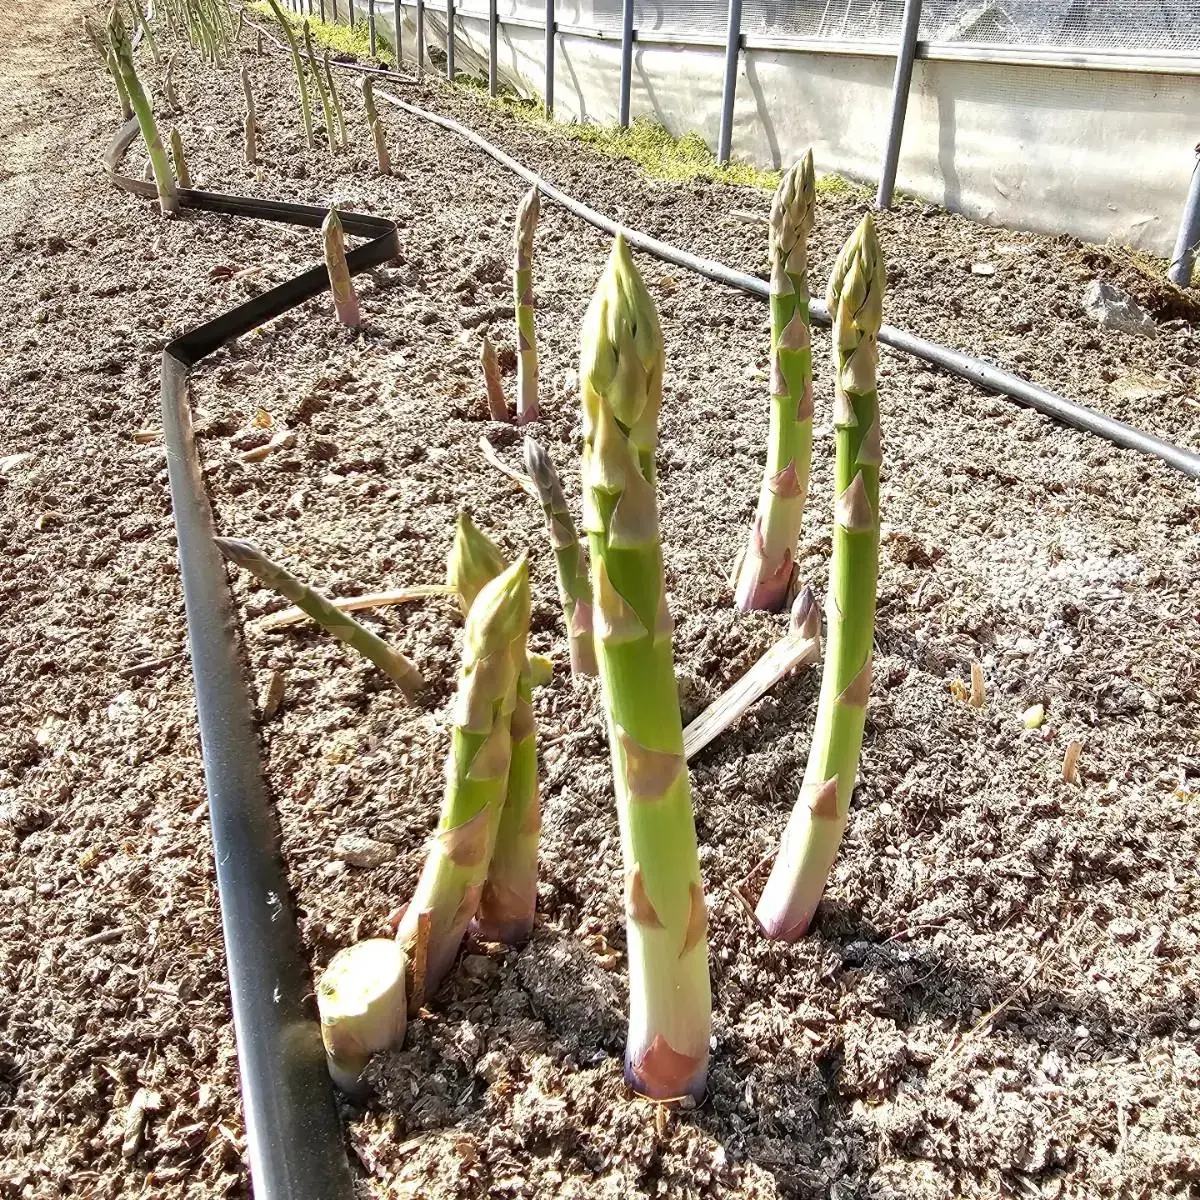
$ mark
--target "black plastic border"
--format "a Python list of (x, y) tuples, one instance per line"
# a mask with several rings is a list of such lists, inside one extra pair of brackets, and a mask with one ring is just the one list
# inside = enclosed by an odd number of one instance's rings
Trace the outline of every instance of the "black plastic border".
[[(312, 983), (292, 912), (272, 814), (264, 786), (256, 725), (242, 662), (224, 561), (213, 540), (215, 529), (193, 432), (187, 384), (190, 370), (222, 345), (328, 289), (327, 269), (321, 264), (181, 335), (166, 346), (162, 357), (161, 409), (206, 783), (253, 1190), (257, 1200), (353, 1200), (353, 1183), (317, 1023), (303, 1005)], [(318, 228), (328, 211), (314, 206), (181, 189), (181, 207)], [(346, 212), (340, 215), (347, 234), (372, 239), (346, 255), (352, 274), (394, 258), (399, 248), (395, 223), (384, 218)], [(155, 196), (154, 185), (119, 174), (120, 161), (139, 131), (135, 118), (120, 129), (105, 151), (104, 165), (113, 183), (139, 196)]]

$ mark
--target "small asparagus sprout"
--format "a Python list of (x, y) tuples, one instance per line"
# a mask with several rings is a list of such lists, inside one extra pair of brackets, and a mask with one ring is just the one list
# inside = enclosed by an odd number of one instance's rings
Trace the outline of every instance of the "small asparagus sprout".
[(836, 443), (834, 531), (827, 604), (828, 642), (815, 728), (803, 784), (755, 914), (766, 936), (792, 942), (806, 932), (818, 905), (844, 833), (860, 754), (872, 675), (872, 654), (878, 563), (881, 444), (876, 385), (877, 337), (882, 317), (885, 263), (869, 213), (842, 249), (834, 263), (826, 296), (833, 325), (835, 384), (834, 422)]
[(108, 21), (108, 39), (117, 70), (122, 80), (133, 110), (137, 117), (156, 183), (161, 210), (164, 216), (175, 216), (180, 210), (175, 180), (156, 125), (152, 105), (137, 75), (133, 60), (130, 38), (118, 9), (114, 5)]
[(240, 76), (245, 100), (246, 110), (244, 122), (244, 154), (246, 163), (253, 165), (257, 160), (257, 138), (256, 107), (248, 67), (242, 66)]
[(511, 727), (516, 701), (518, 675), (525, 664), (530, 608), (528, 567), (524, 556), (483, 588), (470, 610), (465, 624), (463, 657), (454, 709), (452, 740), (441, 816), (413, 897), (401, 918), (396, 938), (410, 955), (409, 1012), (416, 1012), (427, 994), (432, 995), (448, 972), (470, 921), (475, 917), (487, 878), (508, 783), (512, 750)]
[(252, 543), (239, 539), (217, 538), (216, 543), (225, 557), (252, 573), (262, 584), (273, 589), (300, 608), (332, 635), (352, 647), (390, 676), (410, 701), (424, 685), (424, 680), (413, 663), (352, 617), (270, 559)]
[(593, 630), (592, 593), (586, 558), (579, 540), (557, 471), (546, 451), (531, 438), (525, 437), (524, 458), (526, 469), (537, 491), (545, 518), (555, 559), (558, 590), (563, 609), (570, 648), (570, 658), (573, 675), (597, 675)]
[(487, 583), (507, 569), (508, 563), (495, 543), (475, 525), (469, 514), (464, 510), (458, 516), (454, 537), (447, 561), (447, 584), (458, 597), (460, 608), (464, 616), (468, 614), (477, 596)]
[(362, 1095), (361, 1077), (372, 1055), (402, 1043), (407, 1026), (406, 960), (403, 948), (391, 938), (371, 938), (339, 951), (331, 960), (316, 985), (321, 1031), (330, 1075), (337, 1086), (351, 1097)]
[(538, 366), (535, 325), (535, 303), (532, 285), (532, 261), (534, 237), (540, 206), (538, 189), (534, 187), (524, 196), (517, 210), (514, 239), (514, 289), (516, 312), (518, 360), (516, 418), (519, 425), (537, 420), (539, 416)]
[(170, 109), (177, 112), (181, 107), (174, 85), (173, 78), (174, 67), (178, 56), (177, 50), (169, 56), (164, 71), (162, 85), (164, 100)]
[(492, 420), (502, 422), (509, 422), (509, 410), (502, 383), (498, 358), (493, 345), (485, 333), (481, 340), (481, 365), (485, 383), (487, 404), (489, 415)]
[(334, 305), (335, 313), (339, 321), (350, 329), (357, 329), (361, 322), (359, 303), (351, 278), (347, 262), (343, 229), (336, 207), (332, 207), (322, 226), (326, 263)]
[(373, 124), (378, 118), (378, 113), (373, 94), (373, 80), (368, 76), (363, 76), (361, 83), (361, 89), (365, 113), (368, 125)]
[(279, 4), (278, 0), (268, 0), (273, 15), (284, 33), (288, 43), (298, 88), (301, 110), (302, 123), (307, 145), (311, 148), (314, 144), (310, 102), (298, 44), (292, 27)]
[(339, 134), (340, 143), (343, 148), (348, 148), (348, 139), (346, 126), (338, 91), (331, 68), (329, 51), (326, 47), (323, 53), (323, 67), (327, 86)]
[(794, 585), (795, 558), (810, 474), (813, 408), (807, 260), (807, 238), (814, 222), (815, 180), (811, 150), (783, 176), (773, 199), (769, 224), (771, 332), (771, 407), (766, 467), (756, 513), (735, 583), (736, 603), (741, 610), (782, 610)]
[(315, 55), (309, 22), (305, 19), (302, 29), (304, 44), (310, 73), (315, 83), (327, 133), (327, 140), (330, 153), (336, 153), (338, 149), (337, 132), (331, 104), (319, 63)]
[(585, 318), (581, 338), (580, 382), (583, 407), (583, 523), (589, 537), (595, 616), (595, 644), (607, 721), (624, 861), (631, 1021), (625, 1057), (626, 1078), (637, 1092), (656, 1100), (703, 1096), (709, 1050), (711, 1007), (704, 898), (701, 882), (672, 651), (672, 623), (667, 606), (656, 502), (654, 459), (665, 355), (657, 314), (623, 237), (619, 233)]
[(188, 189), (192, 187), (191, 179), (185, 156), (181, 137), (177, 128), (173, 126), (169, 139), (171, 153), (176, 177), (179, 187)]
[(377, 118), (371, 124), (370, 128), (376, 153), (378, 171), (383, 175), (392, 175), (392, 170), (390, 155), (388, 149), (385, 130), (381, 119)]

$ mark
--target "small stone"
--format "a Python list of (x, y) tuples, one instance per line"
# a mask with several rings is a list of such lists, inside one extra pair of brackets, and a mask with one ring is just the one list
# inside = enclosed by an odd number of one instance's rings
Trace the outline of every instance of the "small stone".
[(1046, 713), (1044, 705), (1040, 704), (1035, 704), (1026, 710), (1022, 715), (1022, 722), (1025, 728), (1032, 730), (1040, 728), (1043, 724), (1046, 717)]
[(971, 265), (971, 273), (976, 276), (987, 277), (993, 276), (996, 272), (996, 268), (994, 264), (985, 262), (973, 262)]
[(394, 859), (397, 852), (395, 846), (389, 843), (377, 841), (363, 834), (342, 834), (336, 839), (333, 850), (336, 857), (351, 866), (362, 868), (371, 868), (379, 866)]
[(1100, 326), (1128, 334), (1151, 338), (1156, 335), (1157, 327), (1152, 317), (1133, 299), (1112, 285), (1095, 279), (1088, 286), (1083, 295), (1082, 304), (1084, 311), (1096, 320)]
[(1023, 637), (1017, 639), (1013, 646), (1016, 653), (1027, 656), (1036, 653), (1039, 649), (1038, 642), (1031, 638)]
[(1150, 691), (1142, 691), (1140, 698), (1140, 703), (1142, 708), (1147, 711), (1153, 712), (1158, 710), (1159, 703), (1156, 697)]

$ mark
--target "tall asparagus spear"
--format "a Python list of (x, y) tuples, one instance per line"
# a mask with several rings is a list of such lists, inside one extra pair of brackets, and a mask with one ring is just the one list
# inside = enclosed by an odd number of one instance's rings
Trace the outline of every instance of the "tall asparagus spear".
[(810, 471), (813, 409), (807, 266), (807, 238), (814, 220), (815, 180), (811, 150), (783, 176), (775, 194), (770, 214), (769, 241), (771, 265), (771, 407), (767, 460), (758, 506), (740, 566), (735, 588), (737, 606), (744, 611), (762, 609), (777, 611), (785, 607), (792, 587), (796, 553)]
[(346, 126), (339, 95), (331, 68), (330, 55), (327, 46), (323, 52), (323, 67), (331, 104), (338, 129), (340, 143), (343, 148), (348, 148), (348, 140)]
[(876, 387), (877, 337), (881, 322), (885, 276), (883, 257), (869, 213), (838, 254), (828, 286), (827, 302), (832, 320), (836, 388), (834, 418), (836, 442), (834, 532), (827, 605), (828, 643), (814, 735), (801, 791), (784, 833), (776, 860), (755, 912), (766, 936), (793, 942), (806, 932), (819, 902), (845, 829), (860, 754), (872, 675), (872, 652), (878, 564), (880, 429)]
[(427, 994), (433, 994), (452, 964), (464, 934), (480, 903), (506, 792), (512, 750), (510, 726), (516, 703), (517, 678), (524, 662), (530, 612), (528, 568), (524, 556), (481, 590), (466, 618), (462, 664), (454, 710), (452, 738), (441, 817), (413, 897), (402, 916), (396, 936), (411, 956), (409, 1010), (414, 1013)]
[(312, 119), (309, 97), (298, 44), (292, 27), (277, 0), (268, 0), (271, 9), (287, 40), (296, 78), (300, 101), (302, 124), (307, 144), (310, 148), (314, 146)]
[(162, 86), (164, 99), (169, 108), (174, 111), (179, 111), (181, 107), (178, 97), (174, 87), (173, 76), (174, 67), (178, 56), (178, 51), (173, 51), (167, 60), (163, 75)]
[(314, 50), (309, 22), (305, 20), (301, 29), (310, 73), (315, 83), (327, 133), (327, 141), (330, 153), (336, 154), (338, 147), (337, 129), (334, 120), (333, 112), (325, 81), (322, 76), (321, 67)]
[(336, 207), (332, 207), (322, 226), (326, 263), (336, 316), (341, 323), (352, 329), (357, 329), (361, 322), (360, 308), (347, 263), (343, 228)]
[(447, 584), (457, 594), (461, 611), (466, 617), (479, 593), (488, 582), (507, 569), (508, 564), (498, 546), (476, 526), (468, 512), (464, 510), (458, 514), (453, 542), (447, 561)]
[(116, 58), (106, 38), (88, 16), (84, 16), (82, 22), (85, 34), (113, 81), (117, 94), (123, 121), (128, 121), (133, 115), (128, 94), (116, 62)]
[(139, 79), (134, 65), (131, 42), (118, 8), (114, 5), (109, 17), (107, 28), (109, 45), (117, 72), (121, 79), (133, 110), (137, 117), (156, 183), (161, 211), (165, 217), (175, 216), (180, 210), (175, 179), (155, 121), (152, 104)]
[(278, 592), (305, 612), (330, 633), (362, 654), (392, 678), (410, 701), (424, 685), (424, 681), (415, 665), (347, 613), (338, 609), (324, 597), (271, 560), (256, 545), (240, 539), (216, 538), (216, 544), (227, 558), (249, 571), (262, 583)]
[(246, 112), (244, 122), (244, 154), (246, 163), (251, 165), (257, 162), (257, 138), (256, 109), (248, 67), (243, 65), (240, 75), (246, 106)]
[(518, 364), (516, 418), (519, 425), (539, 419), (538, 364), (535, 325), (535, 303), (532, 285), (532, 261), (534, 236), (540, 206), (537, 187), (530, 189), (518, 206), (514, 238), (514, 291), (516, 309)]
[(544, 514), (555, 558), (558, 589), (563, 608), (569, 642), (572, 674), (596, 676), (597, 668), (593, 638), (593, 602), (587, 564), (563, 490), (561, 481), (551, 459), (544, 449), (530, 437), (525, 437), (524, 458), (527, 471), (536, 489)]
[(656, 501), (654, 460), (665, 354), (656, 311), (622, 236), (618, 234), (585, 318), (581, 340), (584, 526), (589, 536), (595, 616), (595, 645), (607, 719), (623, 852), (630, 980), (630, 1026), (625, 1058), (626, 1078), (639, 1093), (661, 1100), (704, 1094), (709, 1047), (710, 1005), (705, 903), (701, 883), (672, 652), (672, 623), (667, 607)]

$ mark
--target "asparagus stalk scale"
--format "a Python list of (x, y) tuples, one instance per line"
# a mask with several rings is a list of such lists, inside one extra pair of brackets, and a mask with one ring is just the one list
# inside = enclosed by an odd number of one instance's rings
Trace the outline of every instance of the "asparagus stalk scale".
[(596, 650), (609, 735), (624, 862), (630, 986), (630, 1023), (625, 1059), (626, 1078), (639, 1093), (661, 1100), (703, 1095), (709, 1049), (711, 1007), (704, 898), (701, 883), (672, 652), (672, 622), (667, 608), (655, 491), (654, 459), (665, 356), (656, 311), (622, 236), (618, 235), (586, 315), (582, 334), (580, 379), (583, 405), (583, 521), (590, 543)]
[(273, 14), (285, 35), (288, 44), (298, 88), (301, 110), (302, 124), (307, 144), (310, 148), (314, 145), (311, 109), (299, 47), (292, 26), (285, 16), (277, 0), (268, 0)]
[(597, 671), (593, 632), (593, 603), (587, 563), (557, 472), (547, 452), (531, 438), (525, 437), (524, 458), (527, 471), (536, 489), (543, 511), (555, 559), (558, 588), (565, 618), (573, 674), (595, 676)]
[(872, 675), (872, 651), (878, 565), (881, 441), (876, 387), (877, 337), (882, 318), (885, 263), (869, 213), (842, 249), (834, 265), (827, 291), (836, 377), (834, 420), (836, 442), (834, 531), (827, 606), (828, 642), (813, 740), (800, 795), (786, 827), (772, 871), (755, 912), (766, 936), (792, 942), (806, 932), (819, 902), (845, 829), (860, 754)]
[(216, 538), (216, 543), (226, 557), (252, 573), (260, 582), (278, 592), (297, 606), (335, 637), (357, 650), (392, 678), (410, 700), (424, 685), (424, 680), (413, 663), (352, 617), (269, 558), (252, 543), (239, 539)]
[(341, 323), (352, 329), (357, 329), (361, 323), (360, 308), (347, 263), (343, 229), (337, 210), (333, 206), (324, 222), (322, 228), (326, 263), (336, 316)]
[(538, 365), (535, 324), (535, 303), (532, 285), (532, 261), (534, 237), (540, 207), (538, 190), (535, 186), (524, 196), (517, 210), (514, 240), (514, 288), (517, 330), (517, 360), (518, 364), (516, 418), (519, 425), (539, 419)]
[(738, 571), (735, 588), (737, 606), (744, 611), (760, 609), (779, 611), (786, 605), (793, 583), (797, 545), (808, 487), (811, 457), (813, 412), (807, 257), (807, 239), (814, 220), (815, 182), (811, 150), (783, 176), (773, 199), (769, 224), (771, 333), (771, 405), (767, 461), (756, 514)]
[(410, 955), (409, 1012), (416, 1012), (426, 995), (434, 993), (451, 966), (470, 921), (476, 914), (484, 890), (508, 784), (512, 748), (511, 723), (516, 704), (517, 680), (525, 661), (530, 611), (528, 567), (524, 556), (483, 588), (466, 617), (462, 665), (453, 715), (452, 741), (441, 816), (413, 897), (402, 915), (396, 936)]

